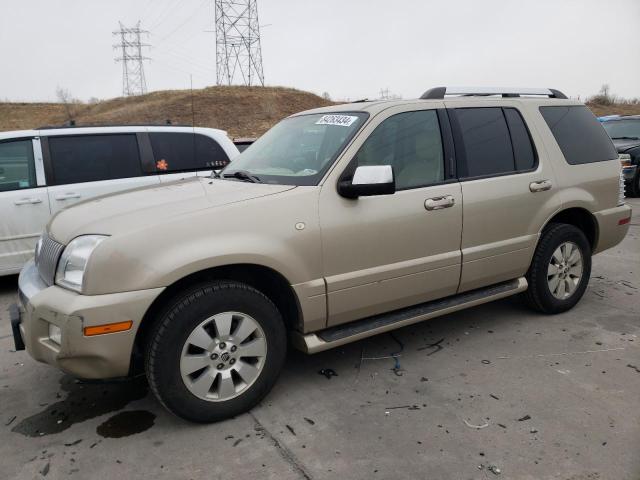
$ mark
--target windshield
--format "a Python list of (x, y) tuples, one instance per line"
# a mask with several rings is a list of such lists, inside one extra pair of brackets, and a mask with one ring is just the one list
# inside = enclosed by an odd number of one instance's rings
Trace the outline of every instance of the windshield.
[(626, 138), (633, 139), (640, 139), (640, 119), (630, 119), (626, 120), (619, 120), (603, 122), (603, 127), (612, 139), (622, 139)]
[(316, 185), (346, 145), (366, 120), (368, 114), (361, 112), (340, 113), (336, 114), (313, 114), (290, 117), (277, 124), (226, 167), (222, 174), (223, 178), (235, 178), (246, 179), (246, 174), (250, 175), (255, 182), (295, 185)]

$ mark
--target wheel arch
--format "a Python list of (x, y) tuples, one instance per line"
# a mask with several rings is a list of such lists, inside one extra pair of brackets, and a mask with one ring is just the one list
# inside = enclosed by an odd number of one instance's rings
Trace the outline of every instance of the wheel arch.
[(595, 251), (598, 243), (599, 233), (598, 223), (594, 215), (587, 209), (580, 207), (567, 208), (555, 213), (543, 226), (540, 232), (540, 235), (553, 224), (562, 223), (572, 225), (581, 230), (585, 235), (591, 247), (592, 251)]
[(130, 374), (134, 375), (142, 371), (144, 351), (146, 343), (155, 323), (159, 318), (165, 308), (169, 306), (171, 301), (177, 294), (203, 282), (219, 280), (230, 280), (244, 283), (251, 286), (266, 295), (276, 306), (281, 313), (287, 330), (297, 329), (302, 323), (302, 310), (297, 296), (289, 281), (280, 273), (267, 266), (253, 264), (233, 264), (214, 267), (192, 273), (176, 281), (170, 285), (158, 296), (147, 310), (143, 317), (137, 332), (131, 355)]

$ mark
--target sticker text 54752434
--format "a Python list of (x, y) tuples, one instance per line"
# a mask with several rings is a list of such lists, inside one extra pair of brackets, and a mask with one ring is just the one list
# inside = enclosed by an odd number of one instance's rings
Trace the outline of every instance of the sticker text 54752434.
[(358, 118), (357, 116), (343, 115), (331, 114), (333, 115), (324, 115), (315, 123), (318, 125), (331, 125), (348, 127), (352, 125)]

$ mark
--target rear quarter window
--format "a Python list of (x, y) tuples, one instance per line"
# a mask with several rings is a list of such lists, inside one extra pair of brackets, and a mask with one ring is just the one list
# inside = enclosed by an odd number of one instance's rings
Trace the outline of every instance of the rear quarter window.
[(572, 165), (576, 165), (617, 159), (617, 153), (611, 140), (600, 123), (589, 109), (585, 106), (542, 106), (540, 111), (560, 148), (567, 162)]

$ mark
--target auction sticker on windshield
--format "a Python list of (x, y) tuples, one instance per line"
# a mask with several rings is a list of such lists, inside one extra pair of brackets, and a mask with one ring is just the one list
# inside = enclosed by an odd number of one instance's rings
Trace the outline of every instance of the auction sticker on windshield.
[(350, 127), (358, 118), (357, 116), (341, 115), (324, 115), (315, 123), (318, 125), (331, 125)]

